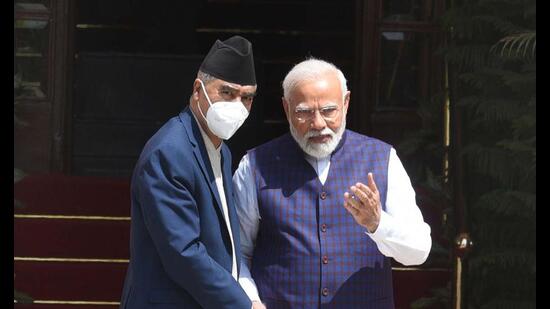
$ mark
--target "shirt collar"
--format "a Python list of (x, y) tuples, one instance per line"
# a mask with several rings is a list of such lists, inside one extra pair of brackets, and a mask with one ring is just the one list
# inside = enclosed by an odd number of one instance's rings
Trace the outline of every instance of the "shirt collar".
[(316, 158), (304, 152), (303, 153), (304, 155), (306, 160), (309, 162), (313, 163), (317, 163), (326, 162), (330, 161), (331, 157), (331, 155), (329, 155), (323, 158)]

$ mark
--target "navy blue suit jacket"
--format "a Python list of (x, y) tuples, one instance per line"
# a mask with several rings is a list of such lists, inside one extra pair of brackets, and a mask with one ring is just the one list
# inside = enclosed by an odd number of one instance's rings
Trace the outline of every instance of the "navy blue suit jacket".
[[(191, 110), (187, 107), (176, 117), (169, 120), (145, 145), (133, 173), (131, 188), (131, 222), (130, 259), (121, 301), (121, 308), (138, 309), (167, 307), (172, 308), (251, 308), (250, 299), (231, 275), (232, 251), (230, 238), (223, 216), (220, 199), (204, 142)], [(237, 265), (240, 265), (239, 225), (235, 210), (231, 176), (231, 155), (227, 146), (222, 143), (222, 170), (227, 203), (236, 250)]]

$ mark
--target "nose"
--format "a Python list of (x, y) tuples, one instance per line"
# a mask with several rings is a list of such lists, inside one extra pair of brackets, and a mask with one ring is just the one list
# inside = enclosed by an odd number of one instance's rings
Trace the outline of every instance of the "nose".
[(312, 119), (311, 120), (311, 127), (314, 129), (319, 131), (325, 128), (326, 127), (326, 123), (325, 119), (321, 116), (320, 111), (317, 109), (316, 109)]

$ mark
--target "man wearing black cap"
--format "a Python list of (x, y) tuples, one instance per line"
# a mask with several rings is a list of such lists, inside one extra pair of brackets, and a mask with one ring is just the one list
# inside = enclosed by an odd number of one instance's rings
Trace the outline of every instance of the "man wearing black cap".
[(252, 304), (238, 282), (240, 255), (239, 227), (235, 210), (231, 176), (231, 153), (222, 140), (229, 139), (247, 118), (256, 90), (256, 83), (251, 42), (239, 36), (235, 36), (223, 41), (216, 41), (202, 63), (192, 89), (189, 105), (178, 116), (171, 119), (147, 142), (135, 167), (131, 187), (132, 218), (131, 222), (130, 259), (121, 301), (121, 308), (153, 308), (163, 304), (176, 308), (251, 308)]

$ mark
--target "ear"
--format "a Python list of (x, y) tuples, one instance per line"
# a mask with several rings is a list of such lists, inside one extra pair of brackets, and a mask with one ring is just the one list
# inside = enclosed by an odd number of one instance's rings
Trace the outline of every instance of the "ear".
[(192, 93), (194, 101), (199, 99), (199, 93), (201, 88), (201, 84), (199, 80), (200, 79), (195, 79), (194, 84), (193, 82), (193, 86)]
[(352, 92), (348, 91), (347, 92), (344, 97), (344, 101), (343, 106), (345, 112), (347, 113), (347, 111), (349, 104), (351, 93)]

